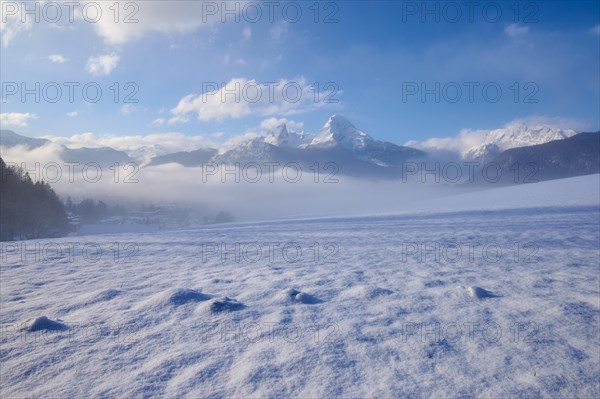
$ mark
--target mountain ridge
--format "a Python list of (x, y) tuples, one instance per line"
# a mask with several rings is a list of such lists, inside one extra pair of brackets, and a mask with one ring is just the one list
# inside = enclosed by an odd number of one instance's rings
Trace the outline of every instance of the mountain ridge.
[[(272, 163), (278, 165), (297, 163), (302, 167), (311, 168), (317, 163), (321, 168), (334, 162), (342, 175), (365, 177), (397, 178), (404, 163), (420, 160), (428, 162), (446, 160), (438, 157), (435, 150), (429, 151), (378, 140), (358, 128), (342, 115), (333, 114), (316, 134), (291, 131), (284, 122), (263, 135), (250, 138), (226, 149), (204, 147), (190, 151), (182, 151), (157, 155), (141, 163), (142, 167), (152, 167), (169, 163), (176, 163), (186, 167), (198, 167), (208, 163), (235, 165)], [(559, 129), (547, 126), (512, 123), (501, 129), (470, 132), (476, 140), (467, 148), (457, 153), (456, 160), (477, 160), (482, 165), (497, 160), (506, 161), (500, 156), (510, 149), (523, 148), (564, 140), (577, 136), (576, 132), (569, 129)], [(107, 165), (137, 161), (131, 155), (137, 152), (147, 154), (142, 148), (129, 153), (108, 147), (74, 149), (61, 145), (62, 158), (69, 162), (98, 162)], [(51, 143), (51, 140), (29, 138), (7, 130), (0, 130), (0, 145), (7, 147), (25, 145), (32, 149)], [(576, 175), (581, 171), (571, 170)]]

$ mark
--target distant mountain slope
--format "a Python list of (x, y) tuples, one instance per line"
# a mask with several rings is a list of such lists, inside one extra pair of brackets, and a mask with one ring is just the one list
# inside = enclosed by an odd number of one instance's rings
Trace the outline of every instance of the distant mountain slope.
[(37, 148), (50, 143), (50, 141), (46, 139), (31, 138), (20, 135), (10, 130), (0, 130), (0, 145), (8, 148), (19, 145), (24, 145), (32, 149)]
[(490, 162), (504, 151), (513, 148), (523, 147), (541, 144), (574, 136), (576, 132), (570, 129), (564, 129), (543, 125), (536, 124), (532, 125), (517, 121), (508, 124), (500, 129), (484, 130), (463, 130), (456, 137), (432, 138), (422, 142), (414, 141), (408, 141), (405, 145), (425, 151), (433, 158), (440, 158), (471, 161), (482, 163)]
[(500, 154), (503, 151), (513, 148), (526, 147), (564, 139), (574, 136), (576, 132), (572, 130), (566, 130), (544, 126), (534, 126), (518, 123), (512, 123), (504, 128), (492, 130), (486, 133), (481, 144), (476, 145), (462, 153), (463, 159), (467, 159), (484, 161), (489, 161)]
[(521, 169), (527, 164), (533, 164), (528, 170), (531, 174), (531, 178), (540, 181), (591, 174), (600, 173), (600, 132), (593, 133), (581, 133), (565, 139), (552, 141), (547, 143), (525, 147), (513, 148), (505, 151), (492, 161), (500, 166), (507, 176), (511, 176), (517, 163)]
[[(90, 148), (85, 147), (72, 149), (60, 144), (60, 157), (64, 162), (77, 163), (84, 165), (88, 163), (96, 163), (102, 166), (110, 166), (116, 163), (123, 165), (127, 163), (136, 163), (136, 160), (128, 156), (125, 152), (116, 150), (110, 147)], [(7, 148), (23, 145), (29, 148), (29, 150), (35, 149), (51, 143), (51, 140), (25, 137), (8, 130), (0, 130), (0, 146)]]
[[(153, 166), (169, 163), (177, 163), (185, 167), (194, 167), (209, 163), (246, 166), (254, 162), (262, 167), (267, 163), (276, 163), (282, 166), (296, 162), (308, 173), (316, 168), (323, 173), (370, 178), (402, 178), (402, 165), (412, 161), (432, 163), (446, 161), (433, 149), (428, 154), (418, 149), (377, 140), (357, 128), (342, 116), (332, 115), (316, 135), (290, 131), (284, 123), (263, 136), (254, 137), (220, 152), (212, 148), (203, 148), (192, 151), (177, 152), (153, 157), (147, 166)], [(519, 164), (521, 169), (532, 162), (537, 170), (533, 173), (531, 168), (520, 171), (521, 175), (513, 183), (532, 179), (543, 180), (598, 173), (599, 145), (598, 133), (587, 133), (577, 134), (573, 131), (541, 126), (527, 126), (523, 124), (511, 124), (502, 129), (480, 132), (466, 140), (470, 147), (463, 155), (467, 160), (478, 160), (480, 167), (493, 161), (503, 170), (502, 183), (510, 184), (514, 174), (514, 165)], [(137, 161), (126, 153), (109, 147), (71, 149), (61, 145), (57, 147), (63, 161), (84, 164), (94, 161), (104, 167)], [(29, 138), (8, 130), (1, 130), (0, 143), (4, 148), (24, 145), (31, 149), (50, 144), (50, 140)], [(455, 154), (451, 161), (457, 160), (456, 142), (445, 144)], [(434, 145), (444, 149), (444, 140)], [(147, 154), (147, 149), (140, 153)]]
[(82, 148), (71, 149), (63, 146), (62, 156), (61, 157), (63, 161), (77, 163), (84, 165), (87, 163), (96, 163), (102, 166), (110, 166), (115, 164), (124, 165), (128, 163), (133, 163), (137, 164), (136, 160), (130, 157), (123, 151), (119, 151), (109, 147), (93, 148), (82, 147)]
[(176, 163), (186, 167), (195, 167), (200, 166), (204, 163), (210, 162), (211, 160), (217, 153), (216, 149), (207, 148), (188, 152), (185, 151), (158, 156), (151, 159), (147, 166), (153, 166), (170, 163)]

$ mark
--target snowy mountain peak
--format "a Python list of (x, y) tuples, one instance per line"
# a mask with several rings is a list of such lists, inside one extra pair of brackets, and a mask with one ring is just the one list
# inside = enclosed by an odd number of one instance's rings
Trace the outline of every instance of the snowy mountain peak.
[(265, 143), (280, 147), (284, 147), (303, 148), (311, 142), (312, 139), (313, 138), (303, 132), (299, 133), (294, 132), (288, 130), (286, 124), (282, 124), (272, 130), (265, 136), (264, 141)]
[(552, 141), (559, 140), (574, 136), (576, 132), (570, 129), (566, 130), (561, 129), (544, 125), (530, 125), (520, 122), (514, 122), (505, 126), (504, 128), (487, 131), (483, 136), (480, 144), (466, 149), (461, 154), (463, 159), (475, 159), (489, 161), (503, 151), (513, 148), (523, 147), (547, 143)]
[(289, 138), (289, 132), (285, 123), (283, 123), (267, 133), (265, 137), (265, 142), (274, 145), (280, 145), (284, 142)]
[(284, 137), (289, 135), (289, 132), (285, 123), (283, 123), (276, 128), (270, 133), (276, 136), (284, 136)]
[(328, 120), (323, 127), (323, 129), (328, 129), (347, 130), (356, 129), (354, 125), (341, 115), (333, 114)]
[(484, 144), (496, 143), (504, 150), (507, 145), (516, 146), (527, 146), (546, 143), (551, 141), (558, 140), (570, 137), (577, 133), (572, 130), (565, 130), (543, 125), (535, 125), (531, 126), (524, 123), (514, 122), (501, 129), (491, 130), (485, 135)]
[(330, 117), (321, 130), (312, 141), (310, 147), (319, 147), (326, 148), (339, 146), (353, 150), (362, 149), (366, 147), (374, 141), (372, 137), (357, 128), (345, 118), (337, 114)]

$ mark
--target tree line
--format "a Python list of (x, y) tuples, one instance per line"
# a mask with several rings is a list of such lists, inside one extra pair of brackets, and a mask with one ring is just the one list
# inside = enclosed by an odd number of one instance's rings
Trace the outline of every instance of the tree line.
[(67, 213), (64, 206), (50, 185), (42, 181), (33, 182), (28, 173), (16, 166), (7, 166), (0, 156), (0, 241), (6, 241), (22, 239), (50, 238), (65, 236), (69, 231), (69, 223)]
[[(18, 166), (8, 166), (0, 156), (0, 241), (6, 241), (32, 239), (61, 237), (66, 235), (77, 227), (70, 222), (81, 223), (95, 223), (109, 217), (126, 217), (129, 213), (123, 205), (108, 206), (105, 202), (86, 199), (76, 204), (68, 197), (64, 204), (59, 198), (49, 184), (42, 181), (34, 182), (26, 171)], [(205, 223), (227, 223), (235, 220), (229, 211), (220, 211), (212, 221), (205, 215)], [(189, 221), (188, 211), (174, 210), (165, 213), (172, 219), (181, 222)], [(162, 209), (151, 205), (143, 210), (158, 212)]]

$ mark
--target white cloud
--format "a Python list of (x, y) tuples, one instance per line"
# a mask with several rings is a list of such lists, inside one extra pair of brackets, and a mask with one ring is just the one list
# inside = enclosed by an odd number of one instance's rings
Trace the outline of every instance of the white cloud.
[(68, 61), (65, 57), (59, 54), (53, 54), (49, 56), (48, 57), (48, 58), (51, 62), (56, 63), (62, 64)]
[(4, 0), (0, 2), (0, 6), (3, 12), (0, 18), (0, 34), (3, 47), (7, 48), (10, 44), (20, 32), (31, 29), (33, 24), (30, 18), (25, 19), (25, 22), (21, 21), (21, 17), (19, 12), (14, 10), (19, 10), (20, 3), (16, 2), (9, 2), (13, 4), (10, 4)]
[(0, 113), (0, 125), (5, 126), (26, 127), (30, 119), (34, 120), (38, 118), (35, 114), (27, 113)]
[[(208, 40), (212, 40), (216, 31), (211, 29), (216, 24), (222, 22), (235, 21), (236, 16), (231, 13), (226, 13), (226, 6), (224, 2), (175, 0), (169, 1), (146, 1), (132, 2), (120, 1), (117, 8), (111, 1), (84, 0), (74, 3), (73, 11), (74, 21), (79, 24), (90, 27), (109, 45), (119, 45), (134, 40), (139, 39), (152, 32), (167, 34), (180, 34), (192, 32), (203, 27), (210, 28)], [(0, 18), (0, 30), (2, 45), (6, 48), (21, 32), (31, 29), (35, 21), (33, 17), (29, 15), (22, 23), (19, 8), (25, 6), (18, 2), (1, 0), (3, 8), (6, 3), (14, 3), (15, 10), (10, 10)], [(65, 7), (62, 22), (70, 24), (66, 26), (56, 23), (47, 24), (51, 29), (74, 29), (74, 24), (69, 21), (70, 15)], [(235, 8), (241, 12), (248, 0), (235, 1)], [(83, 18), (82, 9), (87, 6), (87, 21)], [(95, 18), (96, 7), (101, 18)], [(118, 8), (118, 15), (114, 12)]]
[[(26, 145), (18, 145), (10, 147), (2, 147), (2, 158), (7, 162), (13, 162), (19, 165), (34, 165), (39, 164), (43, 165), (50, 162), (60, 162), (63, 149), (60, 145), (51, 142), (36, 148), (30, 148)], [(36, 181), (42, 177), (40, 173), (31, 173), (31, 177)], [(31, 170), (36, 168), (27, 168)]]
[(505, 27), (504, 32), (509, 36), (514, 39), (527, 34), (529, 31), (529, 26), (525, 26), (517, 24), (518, 23), (512, 23), (514, 24), (510, 24)]
[(242, 58), (239, 58), (235, 60), (235, 63), (239, 65), (246, 65), (247, 63), (247, 61), (246, 60)]
[(126, 104), (124, 104), (120, 109), (121, 114), (125, 115), (126, 116), (134, 112), (137, 108), (136, 106), (130, 103)]
[(156, 126), (163, 126), (166, 122), (167, 121), (163, 118), (157, 118), (151, 122), (151, 125)]
[(250, 39), (252, 35), (252, 31), (250, 27), (246, 27), (242, 30), (242, 34), (244, 41), (246, 41)]
[(473, 131), (466, 129), (462, 129), (457, 136), (453, 137), (431, 138), (421, 142), (413, 140), (409, 141), (404, 145), (411, 147), (424, 150), (428, 150), (448, 152), (456, 152), (461, 153), (469, 149), (482, 143), (485, 137), (486, 131), (481, 130)]
[(322, 93), (315, 93), (315, 89), (302, 76), (294, 80), (281, 79), (276, 82), (270, 82), (260, 83), (253, 79), (235, 78), (224, 84), (215, 84), (211, 85), (207, 83), (203, 94), (189, 94), (182, 98), (176, 107), (170, 111), (174, 116), (171, 123), (176, 123), (187, 120), (186, 116), (192, 113), (196, 114), (198, 120), (204, 121), (242, 118), (249, 115), (270, 116), (285, 116), (302, 113), (316, 108), (329, 105), (330, 97)]
[(190, 118), (184, 115), (177, 115), (168, 119), (167, 123), (169, 124), (167, 125), (173, 125), (181, 123), (185, 123), (189, 122)]
[(590, 28), (589, 32), (596, 35), (600, 35), (600, 24), (598, 24), (591, 28)]
[(284, 118), (278, 118), (272, 117), (263, 120), (260, 125), (260, 129), (272, 130), (281, 125), (284, 124), (291, 130), (297, 131), (302, 130), (304, 126), (304, 122), (298, 122)]
[[(120, 13), (120, 20), (115, 22), (114, 11), (110, 9), (112, 2), (95, 2), (102, 7), (102, 15), (107, 15), (111, 17), (101, 19), (93, 25), (96, 32), (108, 45), (122, 44), (142, 37), (151, 32), (182, 34), (192, 32), (203, 27), (210, 27), (224, 19), (227, 21), (234, 21), (235, 16), (231, 14), (225, 14), (225, 3), (210, 1), (196, 1), (175, 0), (171, 1), (151, 1), (131, 2), (129, 7), (121, 6)], [(236, 1), (236, 8), (241, 11), (247, 1)], [(126, 19), (130, 21), (138, 21), (131, 23), (126, 23)]]
[(56, 144), (61, 144), (71, 148), (90, 147), (88, 148), (109, 147), (130, 153), (144, 147), (156, 148), (158, 154), (162, 154), (180, 151), (189, 151), (206, 147), (216, 148), (217, 144), (201, 135), (196, 135), (192, 136), (174, 132), (149, 134), (147, 135), (134, 135), (122, 136), (111, 134), (101, 135), (97, 135), (91, 132), (87, 132), (66, 137), (49, 135), (42, 137), (50, 140)]
[(72, 111), (74, 112), (68, 112), (66, 115), (70, 117), (76, 117), (78, 116), (78, 112), (76, 111)]
[(200, 95), (196, 94), (191, 94), (182, 98), (177, 106), (171, 110), (175, 117), (179, 117), (189, 113), (197, 112), (197, 119), (204, 121), (215, 120), (220, 120), (228, 118), (240, 118), (250, 114), (250, 106), (246, 101), (242, 101), (240, 97), (237, 99), (230, 95), (222, 99), (224, 92), (235, 92), (236, 86), (242, 86), (247, 83), (247, 79), (233, 79), (218, 90)]
[(120, 59), (120, 56), (114, 53), (103, 55), (94, 57), (90, 57), (87, 62), (86, 67), (87, 72), (94, 76), (109, 75), (116, 67)]

